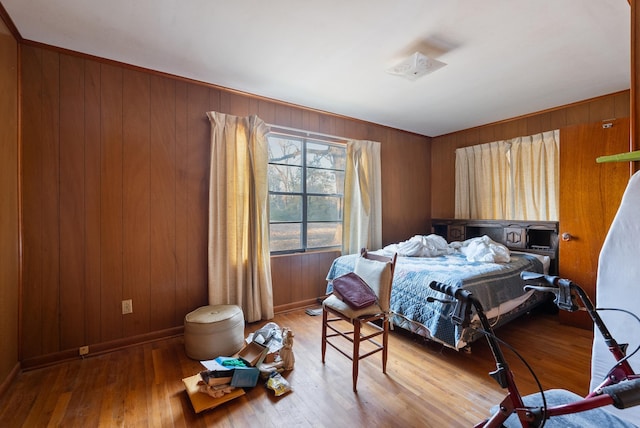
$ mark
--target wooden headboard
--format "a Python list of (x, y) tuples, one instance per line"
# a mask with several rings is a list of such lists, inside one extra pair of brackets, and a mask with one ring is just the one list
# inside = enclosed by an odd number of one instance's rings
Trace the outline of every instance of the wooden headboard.
[(449, 242), (463, 240), (486, 235), (495, 241), (501, 243), (512, 250), (529, 252), (549, 256), (551, 260), (550, 274), (558, 274), (558, 222), (552, 221), (522, 221), (500, 220), (462, 219), (432, 219), (431, 232), (442, 236)]

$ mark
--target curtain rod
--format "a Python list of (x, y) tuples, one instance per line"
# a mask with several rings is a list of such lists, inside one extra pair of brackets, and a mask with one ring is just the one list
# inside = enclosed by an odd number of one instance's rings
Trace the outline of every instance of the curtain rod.
[(280, 129), (280, 130), (297, 132), (298, 133), (304, 134), (308, 137), (315, 136), (340, 140), (346, 142), (350, 140), (349, 138), (328, 134), (304, 130), (291, 127), (283, 126), (272, 124), (265, 124), (270, 128)]

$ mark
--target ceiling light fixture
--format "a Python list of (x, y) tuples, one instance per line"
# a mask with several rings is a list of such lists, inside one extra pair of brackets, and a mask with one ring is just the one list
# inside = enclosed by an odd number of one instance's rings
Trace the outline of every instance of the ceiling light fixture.
[(446, 64), (440, 61), (427, 57), (420, 52), (416, 52), (393, 67), (387, 70), (388, 73), (401, 76), (411, 80), (415, 80), (419, 77), (433, 72), (445, 66)]

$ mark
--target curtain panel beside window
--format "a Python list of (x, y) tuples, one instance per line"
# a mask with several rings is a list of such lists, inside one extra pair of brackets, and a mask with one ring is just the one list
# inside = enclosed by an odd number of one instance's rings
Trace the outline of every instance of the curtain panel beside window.
[(216, 112), (207, 112), (211, 125), (211, 159), (209, 203), (208, 275), (209, 305), (234, 304), (242, 307), (247, 323), (274, 317), (269, 244), (268, 193), (267, 180), (268, 150), (266, 136), (269, 127), (257, 116), (239, 117)]
[(344, 208), (342, 254), (348, 254), (358, 253), (361, 248), (375, 249), (382, 248), (381, 168), (380, 149), (381, 144), (378, 142), (362, 140), (350, 140), (347, 145), (347, 157), (345, 171)]

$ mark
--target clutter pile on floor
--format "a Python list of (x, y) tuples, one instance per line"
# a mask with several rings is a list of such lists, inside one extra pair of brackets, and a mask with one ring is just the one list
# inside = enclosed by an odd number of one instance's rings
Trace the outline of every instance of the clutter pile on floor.
[(188, 394), (196, 412), (212, 408), (244, 394), (244, 388), (251, 388), (257, 385), (259, 378), (263, 379), (267, 388), (274, 391), (275, 396), (280, 396), (293, 390), (281, 373), (294, 369), (295, 357), (293, 351), (293, 345), (294, 333), (287, 327), (282, 328), (271, 321), (258, 330), (248, 335), (242, 349), (236, 354), (232, 356), (219, 356), (214, 359), (201, 362), (206, 369), (193, 376), (183, 379)]

